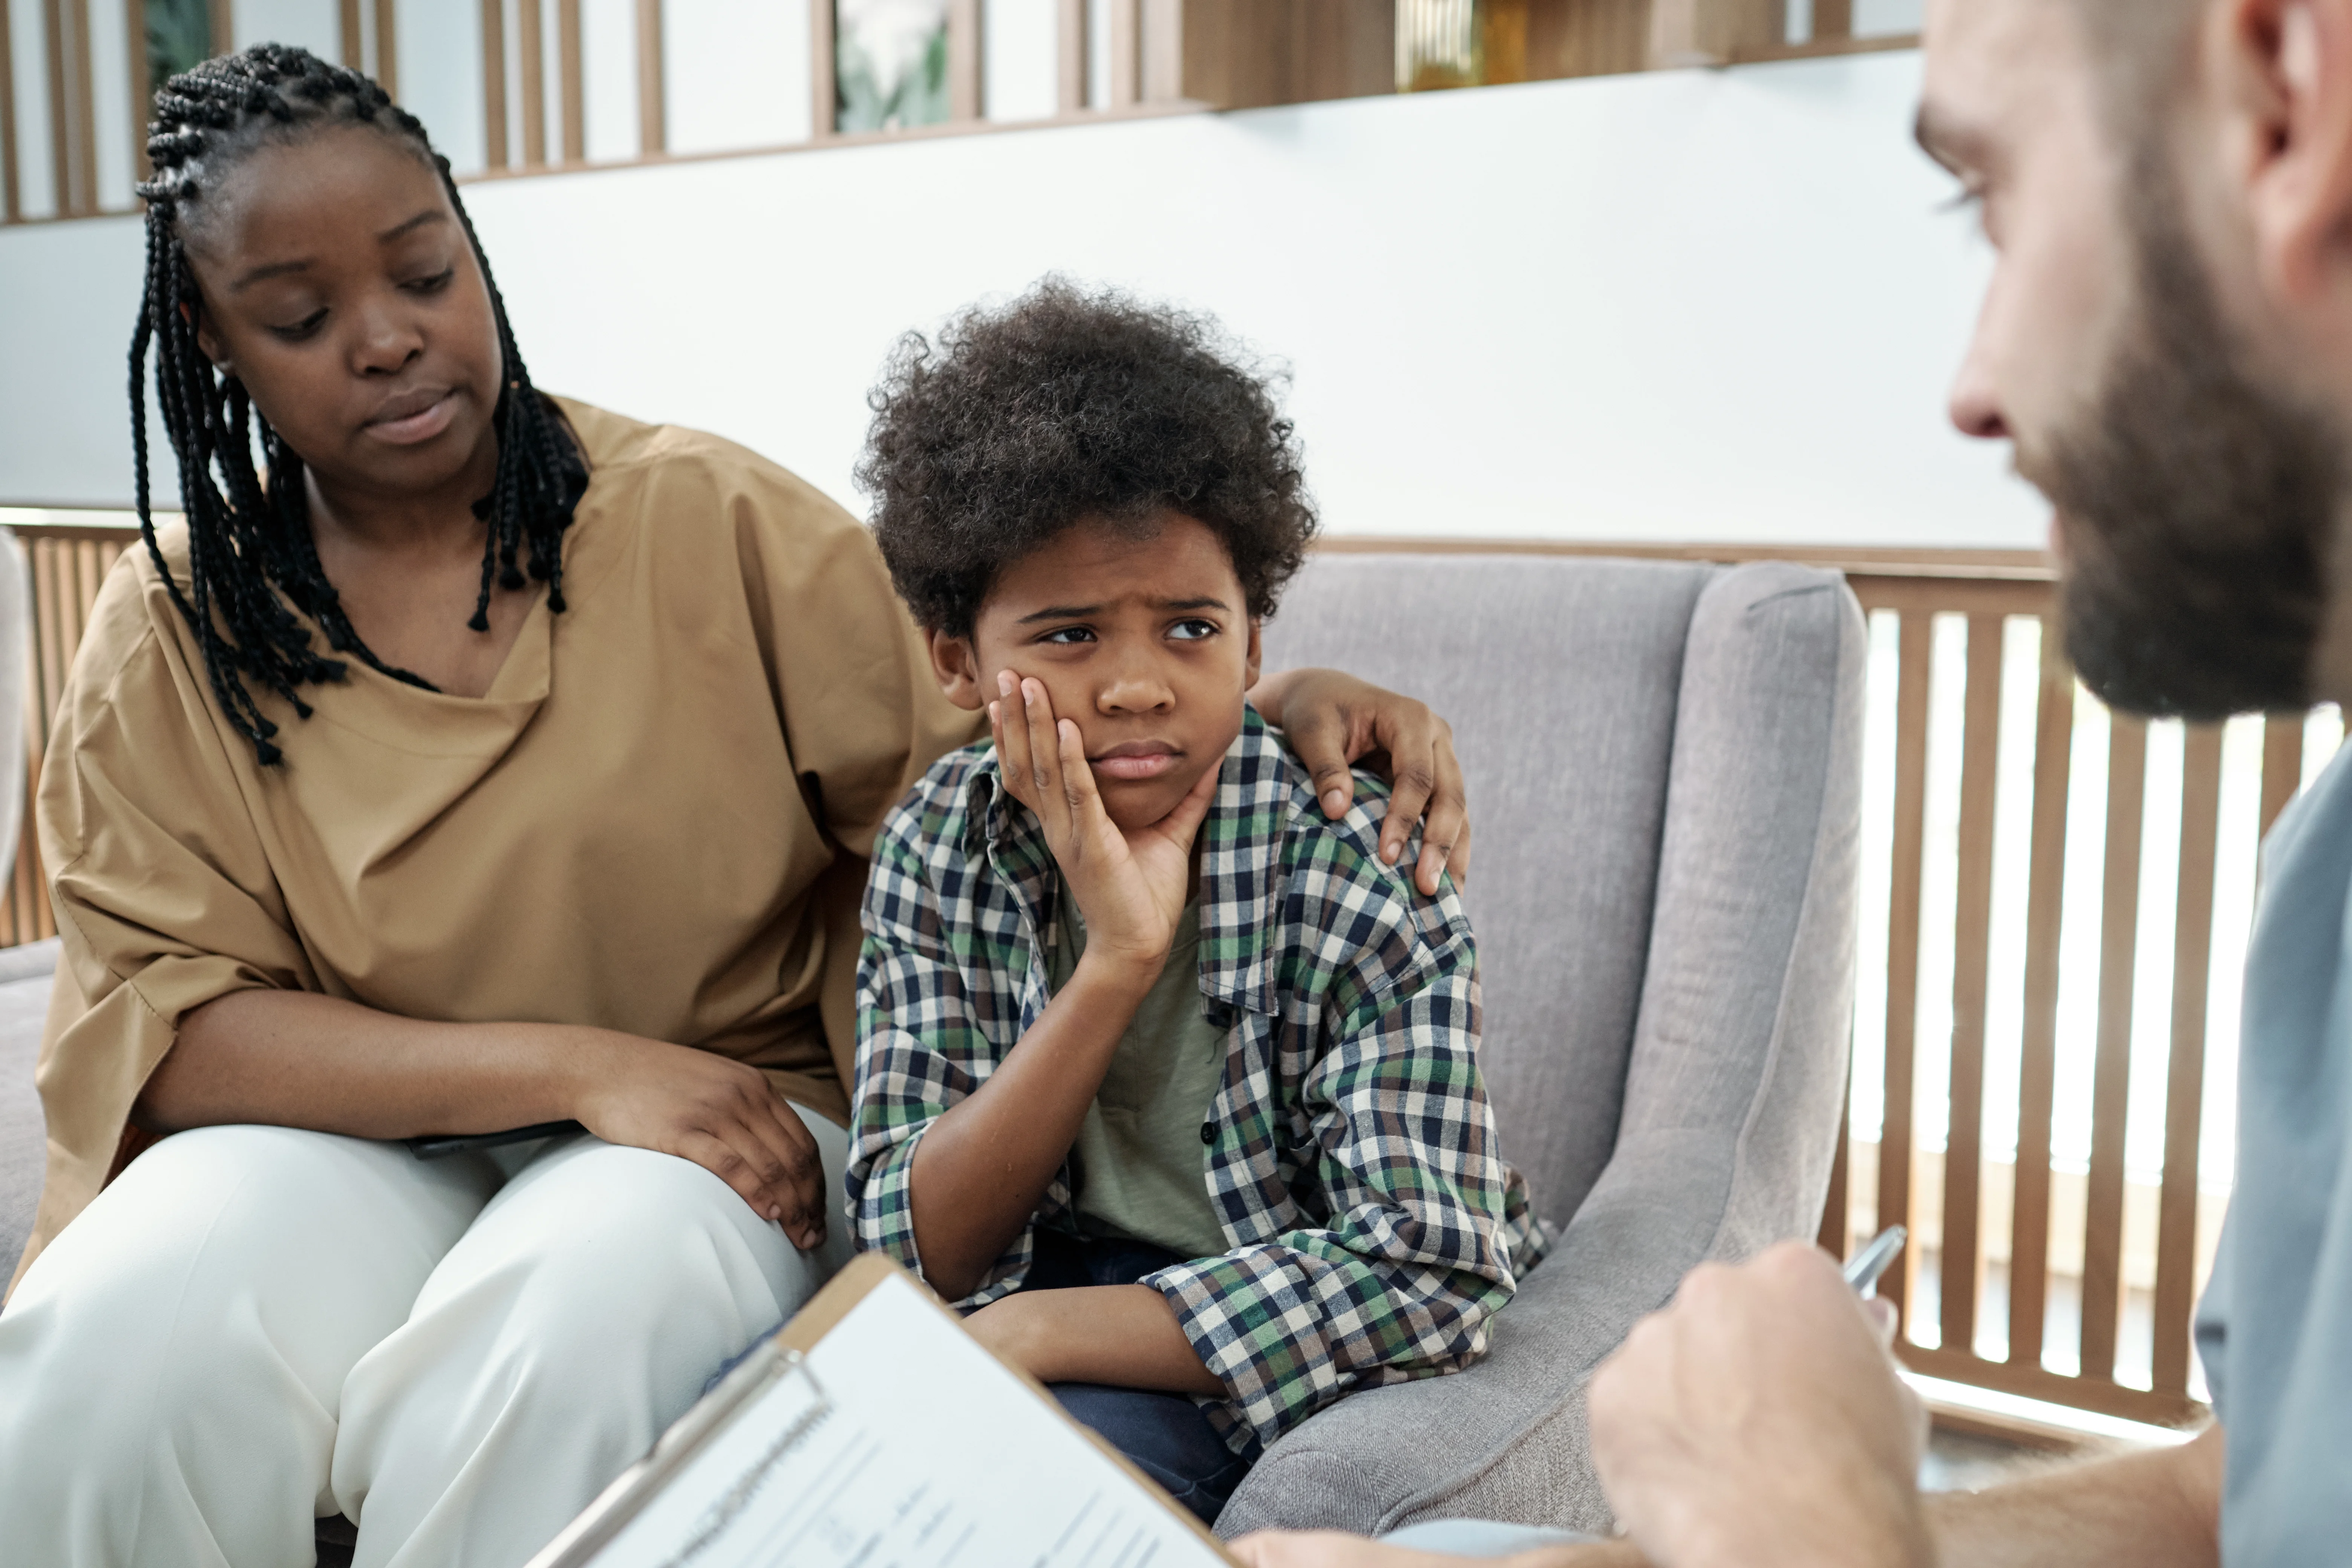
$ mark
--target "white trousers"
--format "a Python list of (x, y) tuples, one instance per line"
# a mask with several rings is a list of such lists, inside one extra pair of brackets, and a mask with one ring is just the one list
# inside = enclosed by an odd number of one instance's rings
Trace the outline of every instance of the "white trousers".
[[(310, 1568), (315, 1519), (341, 1512), (359, 1525), (354, 1568), (519, 1568), (689, 1406), (719, 1363), (803, 1303), (848, 1254), (849, 1226), (829, 1211), (827, 1247), (804, 1255), (717, 1177), (685, 1160), (578, 1136), (524, 1150), (420, 1162), (401, 1146), (276, 1127), (225, 1126), (171, 1136), (141, 1156), (39, 1257), (0, 1319), (0, 1560), (31, 1568)], [(836, 1208), (846, 1142), (839, 1128), (803, 1112), (824, 1158), (830, 1209)]]

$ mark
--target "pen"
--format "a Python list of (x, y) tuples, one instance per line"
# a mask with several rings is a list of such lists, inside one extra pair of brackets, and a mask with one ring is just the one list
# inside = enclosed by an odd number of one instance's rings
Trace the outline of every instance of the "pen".
[(1901, 1252), (1907, 1239), (1906, 1227), (1897, 1224), (1884, 1230), (1843, 1267), (1843, 1277), (1857, 1294), (1866, 1299), (1874, 1294), (1877, 1282), (1886, 1268)]

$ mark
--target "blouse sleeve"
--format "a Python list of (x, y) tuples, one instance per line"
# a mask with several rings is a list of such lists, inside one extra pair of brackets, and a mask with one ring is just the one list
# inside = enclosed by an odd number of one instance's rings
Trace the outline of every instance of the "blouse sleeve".
[(260, 784), (249, 749), (219, 721), (199, 663), (192, 667), (173, 605), (142, 555), (133, 550), (118, 562), (102, 587), (69, 675), (41, 774), (35, 819), (63, 951), (37, 1074), (50, 1142), (50, 1163), (28, 1258), (91, 1199), (106, 1180), (135, 1100), (188, 1012), (230, 992), (250, 988), (316, 989), (314, 975), (292, 928), (247, 803)]
[(843, 508), (787, 471), (763, 461), (745, 471), (736, 498), (738, 550), (749, 552), (744, 576), (797, 773), (815, 795), (825, 832), (835, 844), (861, 860), (871, 858), (876, 836), (887, 814), (940, 756), (971, 742), (982, 728), (978, 717), (948, 702), (931, 670), (926, 640), (897, 595), (881, 557), (866, 530)]

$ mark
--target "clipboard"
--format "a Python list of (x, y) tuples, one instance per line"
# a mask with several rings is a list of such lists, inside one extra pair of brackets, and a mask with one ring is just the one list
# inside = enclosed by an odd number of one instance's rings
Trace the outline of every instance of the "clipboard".
[(1098, 1436), (1070, 1418), (1045, 1387), (982, 1348), (930, 1290), (884, 1254), (856, 1257), (800, 1312), (669, 1427), (649, 1451), (533, 1559), (528, 1568), (823, 1568), (836, 1563), (892, 1561), (951, 1568), (993, 1568), (993, 1564), (1196, 1568), (1235, 1564), (1213, 1535)]

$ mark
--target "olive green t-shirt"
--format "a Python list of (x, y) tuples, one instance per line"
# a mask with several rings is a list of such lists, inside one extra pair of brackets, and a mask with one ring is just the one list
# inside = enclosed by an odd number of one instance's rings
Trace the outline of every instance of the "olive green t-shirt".
[[(1198, 972), (1199, 910), (1196, 901), (1184, 909), (1164, 967), (1125, 1032), (1074, 1144), (1071, 1159), (1076, 1194), (1072, 1213), (1080, 1236), (1139, 1240), (1191, 1258), (1220, 1256), (1230, 1247), (1204, 1183), (1212, 1107), (1223, 1076), (1225, 1031), (1204, 1019)], [(1048, 954), (1048, 973), (1056, 991), (1074, 974), (1087, 939), (1076, 900), (1065, 882), (1059, 886), (1060, 937)]]

